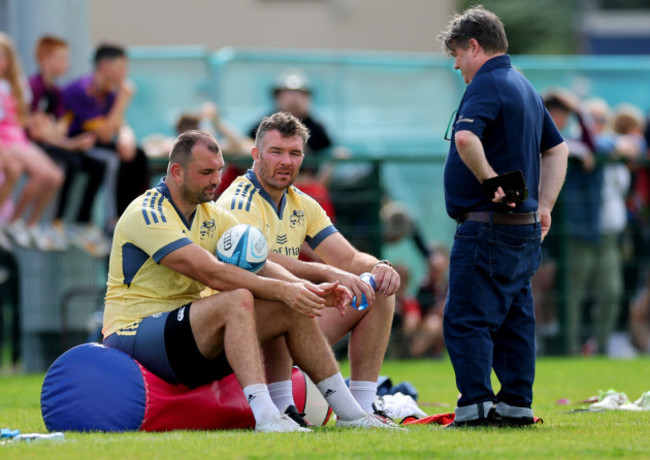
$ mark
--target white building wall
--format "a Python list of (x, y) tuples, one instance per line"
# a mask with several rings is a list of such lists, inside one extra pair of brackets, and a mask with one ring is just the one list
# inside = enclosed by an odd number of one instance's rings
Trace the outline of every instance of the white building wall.
[(454, 0), (181, 0), (90, 0), (89, 9), (91, 42), (93, 46), (102, 41), (113, 41), (129, 46), (187, 45), (204, 45), (212, 49), (218, 49), (226, 46), (337, 49), (438, 52), (441, 48), (436, 37), (447, 22), (455, 4)]

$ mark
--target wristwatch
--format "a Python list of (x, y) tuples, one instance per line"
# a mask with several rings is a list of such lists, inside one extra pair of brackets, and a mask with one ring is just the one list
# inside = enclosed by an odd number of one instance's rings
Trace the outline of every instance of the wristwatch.
[(384, 259), (386, 260), (381, 260), (374, 265), (376, 266), (381, 264), (386, 265), (392, 268), (394, 268), (393, 267), (392, 263), (388, 260)]

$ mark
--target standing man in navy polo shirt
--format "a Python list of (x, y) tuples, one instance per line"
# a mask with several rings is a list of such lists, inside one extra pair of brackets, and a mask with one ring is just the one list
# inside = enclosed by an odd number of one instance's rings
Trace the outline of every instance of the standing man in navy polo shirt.
[[(450, 149), (444, 172), (445, 199), (448, 215), (459, 222), (450, 257), (449, 291), (444, 314), (444, 335), (461, 396), (457, 403), (453, 427), (478, 426), (517, 426), (533, 424), (532, 395), (535, 368), (534, 313), (530, 279), (540, 264), (542, 239), (550, 229), (552, 209), (565, 177), (568, 149), (545, 108), (542, 99), (529, 82), (513, 68), (507, 54), (508, 42), (502, 22), (495, 14), (480, 6), (471, 8), (453, 18), (441, 36), (448, 54), (454, 57), (454, 68), (460, 70), (467, 87), (454, 120)], [(501, 390), (495, 395), (490, 378), (493, 368), (501, 384)]]

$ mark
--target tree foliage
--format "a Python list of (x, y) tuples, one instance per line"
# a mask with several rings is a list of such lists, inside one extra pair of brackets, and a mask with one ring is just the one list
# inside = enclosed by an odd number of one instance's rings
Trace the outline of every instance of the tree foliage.
[(579, 12), (578, 8), (579, 2), (568, 0), (538, 0), (532, 1), (510, 0), (493, 0), (475, 1), (461, 0), (458, 7), (461, 11), (470, 6), (481, 4), (498, 15), (504, 23), (509, 42), (509, 54), (576, 54), (579, 50), (579, 43), (576, 24)]

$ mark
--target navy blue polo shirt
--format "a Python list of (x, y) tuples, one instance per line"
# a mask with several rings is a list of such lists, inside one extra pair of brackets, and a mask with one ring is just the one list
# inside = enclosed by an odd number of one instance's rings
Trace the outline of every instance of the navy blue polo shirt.
[(470, 131), (481, 139), (488, 162), (498, 174), (519, 170), (523, 171), (528, 190), (528, 199), (513, 208), (491, 202), (485, 197), (480, 182), (463, 162), (452, 140), (446, 162), (444, 174), (444, 186), (447, 211), (450, 217), (456, 218), (468, 211), (490, 210), (498, 212), (532, 212), (538, 210), (538, 193), (540, 177), (540, 153), (561, 143), (563, 139), (545, 107), (542, 98), (528, 81), (512, 67), (509, 55), (500, 55), (485, 62), (467, 87), (459, 106), (454, 123), (452, 139), (456, 132), (464, 130)]

